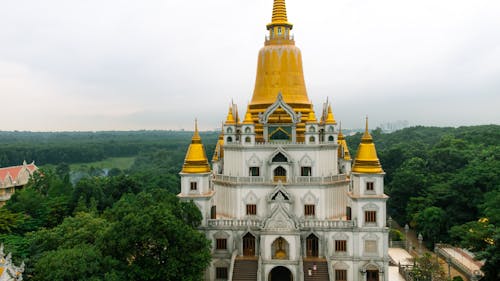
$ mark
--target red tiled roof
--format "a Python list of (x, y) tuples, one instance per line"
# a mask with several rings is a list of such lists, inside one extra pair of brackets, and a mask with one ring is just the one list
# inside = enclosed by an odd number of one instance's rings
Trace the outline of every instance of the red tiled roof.
[[(0, 181), (4, 181), (8, 175), (10, 175), (14, 181), (18, 176), (19, 172), (23, 169), (24, 165), (18, 165), (20, 166), (15, 166), (0, 168)], [(28, 165), (27, 163), (26, 168), (32, 173), (39, 168), (33, 163), (29, 164)]]

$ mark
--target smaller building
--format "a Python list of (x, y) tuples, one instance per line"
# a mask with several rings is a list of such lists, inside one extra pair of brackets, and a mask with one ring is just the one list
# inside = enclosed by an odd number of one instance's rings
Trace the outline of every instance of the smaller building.
[(24, 160), (23, 165), (15, 166), (0, 168), (0, 207), (4, 205), (11, 197), (15, 190), (21, 188), (28, 183), (29, 180), (38, 168), (33, 162), (28, 164)]
[(24, 266), (25, 268), (24, 262), (19, 266), (15, 266), (12, 262), (10, 253), (6, 256), (5, 257), (4, 250), (4, 246), (2, 243), (0, 246), (0, 281), (12, 281), (23, 280), (22, 275), (24, 271)]

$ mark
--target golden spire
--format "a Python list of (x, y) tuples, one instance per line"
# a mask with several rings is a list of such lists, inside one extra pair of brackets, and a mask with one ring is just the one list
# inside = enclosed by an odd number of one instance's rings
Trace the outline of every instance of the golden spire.
[[(295, 47), (295, 42), (291, 33), (293, 25), (288, 22), (285, 0), (274, 0), (272, 21), (267, 26), (269, 34), (265, 42), (265, 46), (260, 50), (257, 62), (257, 68), (255, 84), (253, 95), (250, 104), (250, 109), (253, 119), (257, 120), (260, 113), (264, 113), (266, 109), (276, 101), (279, 93), (282, 93), (283, 101), (293, 108), (294, 112), (301, 113), (301, 121), (297, 125), (297, 141), (304, 141), (305, 124), (312, 109), (312, 104), (308, 97), (304, 78), (301, 53), (299, 48)], [(257, 141), (264, 141), (262, 126), (257, 123), (255, 130)], [(291, 122), (291, 119), (284, 122)]]
[(342, 132), (341, 123), (339, 127), (338, 140), (339, 147), (338, 152), (338, 156), (339, 158), (343, 158), (345, 160), (351, 160), (350, 152), (349, 151), (345, 137)]
[(224, 134), (223, 125), (220, 133), (218, 139), (213, 156), (212, 161), (217, 161), (222, 158), (223, 158), (223, 154)]
[(317, 120), (315, 115), (314, 110), (311, 110), (311, 112), (309, 114), (307, 122), (310, 123), (317, 123)]
[(378, 173), (383, 173), (382, 167), (378, 158), (375, 146), (373, 139), (368, 130), (368, 117), (366, 117), (366, 124), (365, 131), (361, 139), (361, 142), (358, 148), (353, 167), (351, 171), (358, 173), (371, 173), (369, 174)]
[(198, 131), (197, 120), (195, 120), (195, 130), (192, 139), (191, 143), (188, 148), (185, 159), (183, 167), (181, 173), (206, 173), (210, 172), (210, 169), (204, 148)]
[(225, 123), (228, 124), (234, 124), (235, 122), (235, 120), (233, 116), (233, 110), (231, 105), (229, 108), (229, 109), (226, 121)]
[(327, 116), (325, 122), (325, 124), (336, 124), (332, 110), (331, 105), (328, 105), (328, 111)]
[(252, 116), (250, 112), (250, 108), (248, 106), (247, 111), (245, 115), (245, 118), (243, 124), (252, 124), (254, 123), (252, 119)]
[(291, 29), (293, 25), (292, 24), (288, 22), (287, 16), (286, 5), (285, 0), (274, 0), (273, 6), (272, 21), (272, 22), (267, 25), (267, 28), (270, 29), (275, 26), (276, 26), (280, 25), (289, 27)]

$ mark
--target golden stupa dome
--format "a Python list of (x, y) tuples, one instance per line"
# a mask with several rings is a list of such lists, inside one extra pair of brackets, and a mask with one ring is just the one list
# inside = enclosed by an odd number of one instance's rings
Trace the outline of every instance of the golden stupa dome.
[[(297, 137), (298, 141), (304, 138), (305, 124), (312, 109), (312, 104), (308, 97), (303, 73), (302, 58), (300, 49), (295, 46), (295, 42), (291, 34), (292, 24), (288, 22), (286, 8), (286, 4), (284, 0), (275, 0), (273, 6), (272, 22), (267, 25), (269, 34), (265, 42), (265, 46), (259, 51), (255, 84), (253, 95), (249, 107), (253, 120), (258, 120), (259, 113), (263, 113), (266, 109), (276, 101), (279, 93), (281, 92), (284, 102), (291, 106), (296, 113), (301, 113), (302, 117), (297, 127)], [(256, 123), (256, 133), (259, 140), (262, 138), (262, 129), (260, 125)]]
[(208, 161), (198, 130), (197, 121), (195, 121), (195, 131), (193, 135), (191, 143), (188, 148), (183, 166), (181, 173), (206, 173), (210, 172), (210, 168), (208, 162)]
[(351, 172), (362, 173), (368, 173), (372, 174), (377, 173), (383, 173), (382, 167), (378, 158), (376, 150), (375, 145), (372, 137), (368, 131), (368, 118), (366, 118), (366, 126), (365, 131), (361, 139), (361, 142), (358, 148), (353, 167)]

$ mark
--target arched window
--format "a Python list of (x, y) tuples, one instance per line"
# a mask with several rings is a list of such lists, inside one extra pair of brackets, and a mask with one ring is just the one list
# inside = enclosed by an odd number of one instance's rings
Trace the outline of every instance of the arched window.
[(312, 135), (309, 139), (310, 142), (315, 142), (315, 137), (313, 136)]
[(230, 127), (228, 127), (226, 131), (229, 135), (230, 134), (233, 132), (233, 129)]
[(245, 140), (246, 143), (250, 143), (251, 142), (251, 138), (250, 137), (246, 137)]
[(227, 143), (231, 143), (233, 141), (232, 138), (233, 137), (227, 137)]
[(309, 128), (309, 132), (315, 132), (315, 127), (312, 126)]
[(274, 175), (274, 181), (279, 181), (286, 182), (286, 176), (287, 172), (286, 169), (280, 166), (276, 168), (273, 173)]
[(334, 131), (334, 127), (333, 126), (329, 126), (328, 130), (329, 132), (333, 132)]
[(251, 128), (250, 127), (246, 127), (245, 129), (245, 133), (251, 133)]
[(288, 159), (281, 153), (276, 154), (272, 159), (272, 162), (278, 162), (282, 163), (284, 162), (288, 162)]
[(333, 136), (329, 136), (328, 139), (329, 142), (333, 142), (334, 141), (334, 137)]

